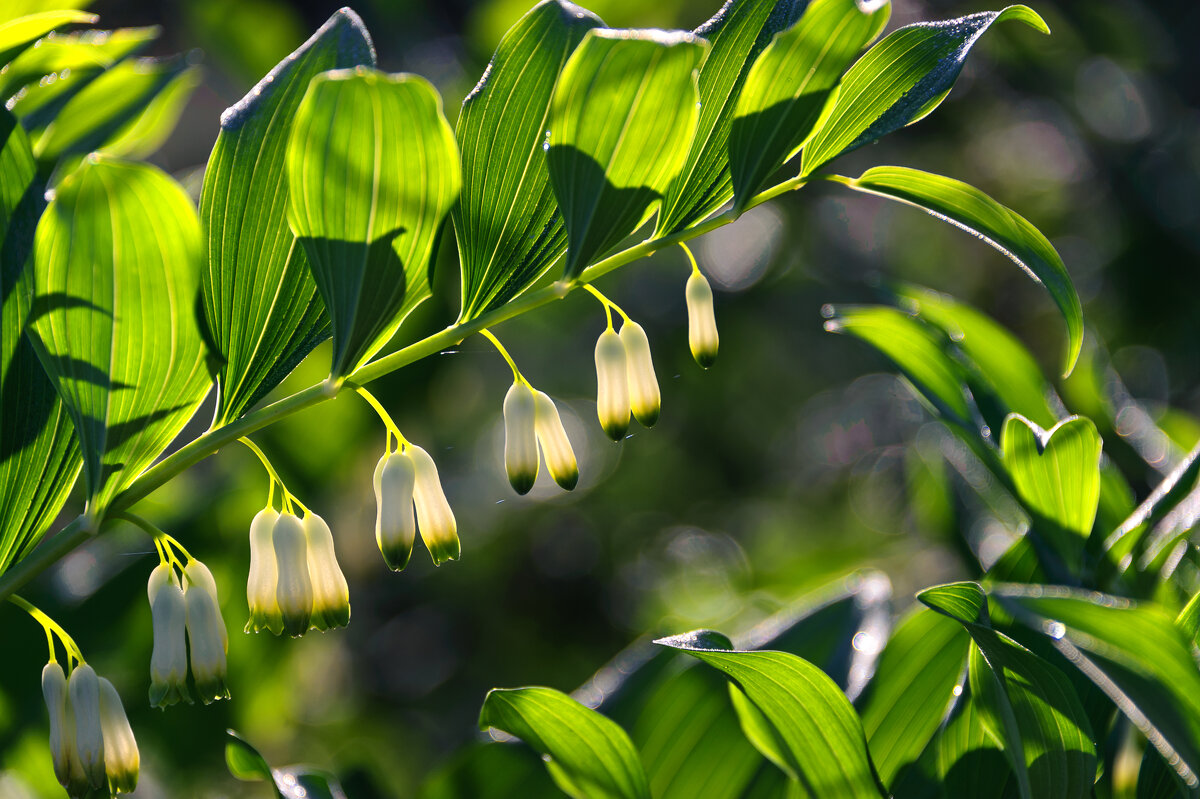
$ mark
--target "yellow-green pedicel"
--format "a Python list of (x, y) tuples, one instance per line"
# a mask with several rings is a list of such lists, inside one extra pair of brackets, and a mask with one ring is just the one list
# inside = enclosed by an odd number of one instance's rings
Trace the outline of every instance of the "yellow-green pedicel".
[(600, 423), (606, 435), (614, 441), (621, 441), (628, 428), (631, 411), (627, 377), (626, 349), (620, 337), (611, 327), (599, 336), (595, 350), (595, 360), (597, 379), (597, 412)]
[(292, 636), (302, 636), (309, 628), (313, 605), (313, 593), (308, 564), (308, 549), (306, 532), (300, 519), (291, 513), (282, 513), (273, 527), (272, 540), (277, 570), (276, 598), (281, 616), (283, 631)]
[(503, 413), (505, 425), (505, 444), (504, 457), (506, 471), (511, 485), (518, 494), (524, 495), (532, 488), (536, 480), (539, 466), (538, 447), (535, 429), (536, 403), (532, 389), (524, 382), (516, 380), (506, 394), (503, 406)]
[(376, 537), (378, 546), (387, 566), (394, 571), (401, 571), (410, 560), (417, 529), (413, 503), (415, 479), (415, 471), (412, 461), (406, 453), (384, 453), (379, 461), (374, 472), (373, 482), (377, 504)]
[(192, 559), (184, 569), (185, 579), (184, 594), (187, 613), (187, 628), (190, 645), (191, 670), (197, 693), (204, 704), (230, 697), (225, 682), (227, 663), (228, 636), (220, 611), (215, 582), (209, 569), (202, 562)]
[(150, 705), (162, 708), (180, 701), (192, 702), (186, 684), (188, 666), (186, 646), (186, 607), (184, 595), (171, 565), (162, 562), (152, 572), (148, 582), (147, 591), (152, 613), (153, 643), (149, 697)]
[(249, 534), (250, 563), (247, 582), (247, 604), (249, 611), (249, 618), (245, 626), (245, 632), (258, 632), (267, 630), (277, 635), (283, 631), (283, 621), (277, 598), (278, 573), (272, 537), (274, 528), (280, 513), (269, 507), (259, 512), (252, 521)]
[(306, 513), (303, 523), (307, 544), (308, 571), (312, 589), (312, 612), (310, 622), (312, 627), (321, 630), (346, 626), (350, 617), (350, 607), (348, 585), (337, 561), (332, 533), (324, 519), (315, 513)]

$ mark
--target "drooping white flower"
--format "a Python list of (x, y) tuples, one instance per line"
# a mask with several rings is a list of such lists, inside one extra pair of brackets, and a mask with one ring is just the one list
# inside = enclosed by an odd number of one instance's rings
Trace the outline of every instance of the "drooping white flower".
[(631, 411), (627, 375), (627, 359), (625, 346), (618, 334), (610, 328), (601, 334), (595, 347), (595, 361), (597, 377), (597, 412), (600, 423), (606, 435), (614, 441), (622, 440), (628, 428)]
[(247, 603), (250, 615), (245, 627), (246, 632), (267, 630), (277, 635), (282, 632), (283, 622), (276, 596), (278, 573), (272, 539), (273, 529), (280, 513), (269, 507), (259, 512), (252, 521), (249, 534), (250, 562), (247, 583)]
[(411, 458), (405, 452), (384, 453), (375, 470), (373, 482), (377, 504), (376, 535), (377, 543), (387, 566), (394, 571), (403, 570), (410, 559), (416, 534), (416, 521), (413, 504), (415, 473)]
[(532, 488), (536, 480), (539, 466), (538, 451), (535, 429), (536, 406), (533, 392), (529, 385), (521, 381), (514, 381), (505, 398), (503, 405), (505, 428), (505, 467), (511, 485), (518, 494), (524, 495)]
[(292, 636), (301, 636), (308, 630), (313, 606), (313, 594), (308, 565), (307, 537), (301, 520), (291, 513), (284, 513), (279, 516), (273, 528), (272, 539), (278, 575), (276, 597), (282, 620), (283, 631)]
[(71, 759), (74, 755), (73, 719), (68, 719), (68, 698), (67, 681), (62, 668), (57, 662), (48, 662), (42, 671), (42, 691), (48, 713), (50, 730), (49, 741), (55, 775), (61, 785), (68, 787)]
[(105, 769), (110, 793), (129, 793), (136, 789), (139, 774), (140, 762), (139, 750), (119, 695), (110, 681), (101, 677), (99, 681), (99, 698), (100, 720), (104, 744)]
[(619, 335), (626, 351), (627, 379), (631, 410), (634, 417), (645, 427), (652, 427), (659, 418), (661, 406), (661, 395), (654, 368), (648, 337), (640, 324), (627, 320), (622, 326)]
[(151, 705), (162, 708), (180, 701), (192, 702), (186, 684), (188, 666), (186, 647), (186, 606), (183, 593), (171, 565), (161, 564), (152, 571), (148, 582), (147, 591), (151, 607), (153, 630), (153, 643), (149, 697)]
[(72, 669), (68, 682), (68, 704), (73, 713), (75, 733), (75, 751), (84, 776), (91, 787), (98, 790), (107, 784), (105, 768), (105, 749), (101, 723), (99, 682), (96, 674), (90, 665), (83, 663)]
[(715, 318), (712, 289), (708, 281), (699, 271), (693, 271), (686, 284), (685, 294), (689, 320), (689, 345), (694, 358), (699, 365), (706, 369), (712, 366), (716, 359), (719, 345), (719, 338)]
[(229, 698), (229, 692), (225, 684), (228, 643), (227, 631), (220, 610), (215, 581), (209, 569), (200, 561), (192, 559), (184, 569), (185, 577), (184, 595), (186, 608), (186, 623), (190, 647), (191, 671), (198, 695), (205, 704), (224, 698)]
[(419, 532), (436, 566), (448, 560), (456, 560), (460, 557), (461, 547), (457, 532), (456, 520), (443, 491), (437, 469), (433, 460), (423, 448), (410, 443), (404, 448), (414, 467), (414, 502)]
[(551, 476), (559, 486), (568, 491), (573, 489), (578, 483), (579, 472), (576, 458), (557, 409), (552, 399), (545, 392), (535, 391), (535, 430), (537, 439)]
[(348, 585), (337, 561), (332, 533), (324, 519), (315, 513), (307, 513), (302, 521), (307, 541), (308, 570), (312, 588), (312, 613), (310, 625), (321, 630), (345, 626), (350, 619), (350, 607)]

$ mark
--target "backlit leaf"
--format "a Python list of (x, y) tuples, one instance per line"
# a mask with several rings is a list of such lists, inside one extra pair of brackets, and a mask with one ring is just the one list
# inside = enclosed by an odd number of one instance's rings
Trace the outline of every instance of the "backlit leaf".
[(61, 26), (72, 24), (94, 24), (98, 19), (97, 15), (73, 10), (54, 10), (40, 12), (11, 20), (0, 25), (0, 65), (6, 64), (41, 37)]
[(96, 74), (136, 52), (159, 36), (159, 27), (142, 27), (107, 31), (91, 30), (45, 39), (36, 47), (27, 49), (11, 62), (0, 76), (0, 97), (9, 97), (22, 88), (36, 83), (43, 77), (54, 75), (56, 82), (82, 70), (95, 70)]
[(273, 389), (315, 346), (330, 335), (329, 321), (309, 268), (307, 257), (288, 225), (285, 158), (292, 120), (312, 78), (325, 70), (375, 64), (372, 43), (358, 16), (345, 8), (335, 13), (313, 36), (279, 64), (237, 104), (226, 110), (205, 174), (199, 207), (207, 241), (207, 267), (202, 274), (204, 315), (211, 344), (223, 361), (219, 371), (218, 423), (234, 420)]
[(313, 79), (297, 111), (287, 150), (288, 220), (293, 233), (301, 241), (333, 326), (333, 378), (347, 377), (382, 348), (413, 309), (429, 296), (433, 253), (445, 219), (457, 197), (461, 181), (461, 167), (453, 133), (443, 114), (440, 95), (423, 77), (405, 74), (390, 75), (361, 67), (324, 73)]
[(707, 41), (688, 33), (677, 32), (594, 29), (589, 31), (566, 64), (554, 92), (547, 143), (550, 178), (569, 235), (565, 278), (573, 279), (646, 221), (683, 165), (696, 130), (699, 99), (696, 72), (707, 52)]

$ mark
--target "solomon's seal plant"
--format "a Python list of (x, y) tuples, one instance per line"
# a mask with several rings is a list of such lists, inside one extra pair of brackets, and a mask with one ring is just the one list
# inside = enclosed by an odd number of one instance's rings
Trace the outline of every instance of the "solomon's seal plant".
[[(378, 414), (386, 439), (371, 484), (343, 486), (376, 503), (375, 540), (389, 569), (404, 570), (418, 533), (437, 566), (469, 553), (430, 452), (410, 441), (367, 384), (478, 335), (490, 340), (514, 372), (504, 403), (504, 470), (518, 495), (532, 490), (542, 461), (559, 487), (574, 489), (580, 469), (554, 401), (525, 378), (492, 329), (540, 307), (593, 294), (606, 326), (596, 342), (597, 416), (604, 434), (620, 443), (634, 418), (647, 429), (659, 419), (662, 398), (646, 331), (593, 283), (664, 248), (683, 246), (692, 267), (685, 289), (688, 347), (699, 366), (712, 367), (719, 349), (712, 288), (685, 244), (773, 199), (817, 181), (922, 208), (994, 245), (1044, 288), (1067, 324), (1064, 370), (1070, 374), (1084, 347), (1081, 305), (1060, 256), (1033, 224), (968, 184), (911, 168), (878, 166), (853, 179), (830, 172), (838, 157), (924, 118), (947, 96), (972, 49), (993, 25), (1013, 21), (1047, 34), (1043, 19), (1024, 5), (903, 27), (881, 38), (891, 7), (877, 0), (731, 0), (696, 31), (618, 30), (566, 0), (543, 0), (513, 25), (452, 126), (437, 90), (424, 77), (378, 71), (375, 46), (356, 13), (343, 8), (223, 115), (196, 206), (176, 179), (136, 159), (159, 145), (178, 115), (157, 98), (195, 86), (192, 67), (130, 61), (139, 34), (123, 31), (124, 51), (105, 50), (95, 77), (63, 102), (47, 103), (46, 80), (73, 51), (30, 57), (56, 28), (96, 22), (82, 12), (52, 11), (0, 22), (0, 62), (10, 99), (0, 118), (0, 226), (4, 297), (0, 382), (0, 595), (45, 627), (51, 654), (42, 674), (54, 774), (72, 796), (132, 791), (138, 779), (139, 753), (115, 689), (89, 666), (65, 630), (15, 592), (82, 543), (124, 522), (145, 531), (160, 556), (147, 585), (153, 631), (148, 700), (160, 708), (190, 699), (189, 679), (204, 704), (226, 697), (228, 640), (215, 576), (172, 537), (132, 511), (152, 492), (198, 462), (241, 440), (261, 461), (270, 479), (266, 506), (248, 521), (247, 631), (297, 636), (350, 623), (350, 588), (336, 557), (339, 543), (370, 531), (332, 528), (289, 490), (251, 434), (301, 410), (355, 394)], [(1196, 473), (1194, 452), (1139, 509), (1107, 461), (1094, 423), (1068, 414), (1038, 373), (999, 363), (987, 344), (1003, 334), (942, 297), (897, 293), (897, 307), (829, 309), (828, 329), (861, 338), (893, 359), (934, 414), (1028, 518), (1022, 534), (974, 580), (929, 589), (889, 641), (885, 625), (856, 632), (854, 650), (885, 654), (840, 682), (797, 654), (761, 649), (780, 634), (728, 638), (705, 630), (656, 642), (716, 670), (724, 751), (741, 751), (748, 766), (735, 772), (716, 756), (691, 775), (670, 771), (678, 760), (645, 758), (620, 725), (557, 691), (538, 687), (489, 693), (478, 723), (522, 739), (544, 755), (552, 782), (571, 796), (645, 798), (694, 779), (675, 795), (856, 797), (917, 795), (1055, 797), (1114, 796), (1114, 775), (1138, 759), (1154, 796), (1200, 789), (1200, 676), (1193, 653), (1200, 605), (1180, 577), (1187, 524), (1163, 525)], [(389, 344), (434, 289), (435, 252), (452, 235), (458, 252), (460, 312), (444, 329), (396, 349)], [(323, 340), (332, 350), (325, 380), (276, 399), (279, 383)], [(639, 703), (665, 702), (695, 668), (644, 681)], [(217, 397), (212, 425), (182, 446), (171, 446), (210, 392)], [(236, 737), (231, 760), (276, 779), (259, 755)], [(50, 534), (80, 474), (83, 512)], [(700, 724), (686, 715), (651, 713), (646, 724)], [(660, 741), (684, 740), (680, 728), (662, 727)], [(56, 639), (67, 651), (66, 670), (56, 660)]]

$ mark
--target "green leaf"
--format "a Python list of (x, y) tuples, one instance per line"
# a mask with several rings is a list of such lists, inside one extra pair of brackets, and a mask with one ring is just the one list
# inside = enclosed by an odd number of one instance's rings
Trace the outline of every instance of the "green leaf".
[[(1001, 747), (985, 726), (977, 698), (971, 695), (969, 687), (964, 686), (964, 693), (932, 745), (933, 777), (940, 786), (943, 797), (970, 797), (974, 799), (1005, 799), (1019, 795), (1014, 774)], [(904, 796), (898, 790), (896, 796)]]
[(895, 778), (903, 768), (916, 761), (937, 732), (949, 708), (956, 698), (955, 688), (961, 691), (961, 681), (969, 640), (962, 627), (944, 616), (925, 609), (915, 609), (899, 626), (888, 641), (864, 698), (859, 703), (860, 713), (870, 752), (882, 782), (891, 788)]
[(232, 776), (241, 781), (270, 781), (278, 799), (347, 799), (345, 794), (336, 778), (328, 772), (306, 766), (290, 766), (272, 769), (260, 753), (234, 730), (226, 729), (227, 738), (225, 752), (226, 765)]
[(892, 199), (925, 210), (934, 216), (972, 233), (1009, 258), (1029, 276), (1046, 288), (1066, 322), (1068, 333), (1065, 376), (1073, 369), (1082, 347), (1083, 319), (1080, 301), (1062, 260), (1047, 239), (1025, 219), (968, 184), (938, 175), (908, 168), (888, 166), (871, 169), (855, 180), (833, 175), (832, 179), (858, 191)]
[(863, 340), (891, 359), (944, 416), (965, 423), (970, 417), (964, 387), (964, 376), (960, 366), (945, 355), (941, 345), (928, 328), (909, 314), (889, 307), (842, 307), (824, 325), (829, 332), (846, 333)]
[(1196, 788), (1188, 789), (1174, 770), (1165, 763), (1161, 755), (1152, 747), (1145, 747), (1136, 783), (1137, 788), (1136, 799), (1195, 799), (1200, 793)]
[(723, 5), (718, 13), (693, 32), (710, 41), (710, 52), (699, 73), (698, 87), (701, 106), (696, 134), (682, 168), (665, 193), (657, 225), (656, 237), (677, 232), (706, 217), (733, 198), (733, 185), (729, 165), (729, 141), (735, 107), (754, 63), (776, 34), (792, 26), (805, 10), (807, 0), (734, 0)]
[(423, 77), (405, 74), (391, 75), (360, 67), (323, 73), (312, 80), (296, 114), (286, 156), (289, 191), (288, 218), (292, 231), (304, 246), (311, 269), (330, 316), (333, 332), (333, 378), (348, 376), (383, 347), (414, 308), (431, 295), (432, 256), (444, 221), (458, 195), (462, 173), (453, 133), (443, 114), (440, 96)]
[(595, 29), (588, 32), (563, 69), (552, 99), (548, 140), (548, 169), (569, 238), (564, 278), (573, 279), (646, 221), (680, 170), (693, 140), (699, 115), (696, 71), (708, 51), (708, 42), (689, 33)]
[[(81, 89), (65, 103), (34, 143), (34, 152), (44, 170), (66, 156), (101, 150), (127, 136), (140, 117), (160, 94), (172, 88), (177, 92), (179, 83), (193, 88), (198, 81), (198, 68), (189, 64), (186, 58), (177, 57), (165, 60), (143, 59), (124, 61), (105, 71)], [(124, 152), (134, 151), (126, 142)]]
[(887, 36), (863, 56), (843, 77), (837, 99), (817, 132), (805, 147), (800, 174), (809, 175), (840, 154), (869, 143), (922, 118), (934, 110), (951, 90), (973, 45), (993, 23), (1008, 20), (1020, 21), (1044, 33), (1050, 33), (1042, 18), (1024, 5), (1012, 5), (999, 12), (982, 12), (951, 20), (919, 23), (904, 27)]
[(151, 156), (165, 144), (181, 118), (185, 106), (202, 81), (202, 71), (197, 67), (183, 70), (167, 83), (145, 106), (140, 112), (131, 118), (97, 149), (105, 154), (133, 159), (142, 159)]
[(221, 357), (216, 422), (224, 424), (238, 417), (278, 385), (316, 345), (330, 336), (329, 322), (305, 254), (288, 225), (285, 159), (292, 120), (312, 78), (327, 70), (376, 63), (370, 37), (355, 13), (345, 8), (335, 13), (313, 36), (279, 64), (254, 89), (222, 115), (221, 128), (206, 168), (199, 211), (207, 239), (208, 268), (202, 273), (203, 308), (210, 345)]
[(66, 410), (45, 373), (26, 334), (32, 292), (30, 262), (35, 225), (45, 203), (30, 145), (22, 128), (10, 113), (0, 108), (0, 574), (38, 542), (67, 499), (81, 467), (79, 448)]
[(1090, 798), (1095, 771), (1095, 749), (1087, 716), (1066, 675), (1010, 638), (992, 629), (982, 588), (976, 583), (959, 583), (928, 589), (918, 594), (919, 601), (961, 623), (976, 644), (971, 649), (969, 673), (972, 694), (985, 726), (1000, 741), (1013, 769), (1021, 796), (1028, 799), (1035, 797)]
[(91, 30), (45, 39), (36, 47), (27, 49), (11, 62), (0, 76), (0, 97), (9, 98), (24, 87), (29, 91), (36, 91), (36, 83), (43, 77), (55, 75), (55, 83), (81, 71), (92, 72), (96, 75), (144, 47), (159, 36), (161, 30), (155, 26), (104, 31)]
[[(733, 651), (724, 637), (710, 631), (698, 631), (659, 640), (655, 643), (686, 652), (723, 672), (734, 681), (767, 721), (771, 730), (769, 756), (780, 759), (804, 789), (800, 794), (815, 797), (838, 796), (885, 796), (877, 781), (860, 721), (849, 701), (833, 681), (818, 668), (798, 657), (782, 652), (760, 651)], [(758, 722), (751, 742), (762, 743), (763, 727)]]
[(226, 735), (225, 760), (230, 774), (240, 781), (253, 781), (272, 780), (272, 775), (270, 767), (259, 751), (232, 729), (226, 729)]
[(462, 152), (463, 182), (460, 200), (453, 213), (462, 270), (462, 322), (497, 308), (524, 291), (546, 272), (566, 249), (566, 235), (551, 187), (544, 144), (554, 86), (567, 60), (588, 31), (603, 24), (599, 19), (565, 0), (543, 0), (506, 33), (482, 79), (463, 103), (456, 130)]
[(99, 18), (93, 14), (72, 10), (55, 10), (42, 12), (22, 17), (0, 24), (0, 65), (6, 64), (41, 37), (61, 26), (72, 24), (94, 24)]
[(1191, 655), (1187, 638), (1164, 610), (1150, 603), (1137, 604), (1117, 597), (1050, 586), (1028, 586), (1007, 584), (991, 587), (990, 594), (1027, 626), (1048, 636), (1052, 644), (1087, 677), (1094, 682), (1141, 731), (1192, 790), (1200, 785), (1200, 671)]
[(617, 724), (559, 692), (548, 688), (531, 687), (515, 689), (492, 689), (486, 696), (479, 719), (479, 729), (494, 728), (520, 738), (547, 758), (547, 766), (556, 782), (577, 799), (648, 799), (650, 795), (645, 772), (634, 748), (627, 735)]
[(729, 139), (729, 159), (737, 211), (745, 210), (750, 199), (765, 187), (774, 173), (796, 154), (817, 125), (837, 87), (840, 76), (865, 45), (879, 34), (890, 15), (890, 3), (871, 13), (863, 13), (857, 0), (813, 0), (798, 23), (775, 38), (754, 64), (737, 103)]
[(211, 383), (205, 360), (205, 350), (195, 318), (201, 251), (200, 230), (194, 207), (181, 186), (154, 167), (91, 155), (80, 168), (64, 179), (36, 227), (33, 322), (41, 359), (69, 410), (82, 445), (89, 514), (97, 520), (109, 502), (163, 452), (203, 400)]
[(1143, 502), (1105, 539), (1103, 546), (1123, 571), (1134, 564), (1133, 549), (1141, 544), (1136, 566), (1139, 571), (1154, 571), (1155, 563), (1172, 550), (1181, 539), (1190, 533), (1195, 524), (1195, 510), (1188, 498), (1194, 495), (1200, 473), (1200, 447), (1196, 447), (1166, 475)]
[(1071, 564), (1077, 564), (1095, 518), (1100, 489), (1100, 463), (1102, 443), (1093, 423), (1085, 417), (1071, 416), (1047, 431), (1016, 413), (1007, 418), (1001, 434), (1001, 447), (1004, 464), (1012, 478), (1018, 497), (1034, 519), (1034, 529)]

